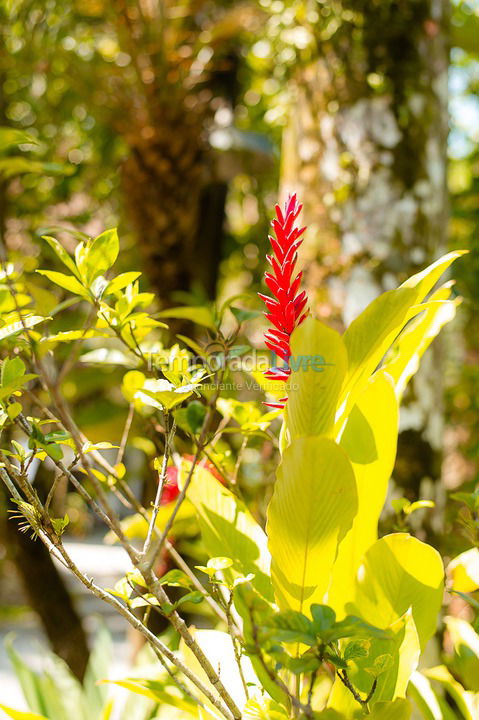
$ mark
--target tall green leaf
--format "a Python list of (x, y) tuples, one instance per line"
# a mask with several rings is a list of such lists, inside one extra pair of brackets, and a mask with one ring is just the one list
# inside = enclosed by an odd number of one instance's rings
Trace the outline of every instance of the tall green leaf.
[(301, 436), (327, 434), (333, 426), (340, 392), (347, 367), (347, 352), (340, 334), (310, 316), (293, 333), (291, 340), (292, 357), (290, 363), (292, 370), (287, 386), (288, 400), (286, 408), (286, 424), (290, 439)]
[[(186, 497), (192, 502), (198, 513), (203, 540), (210, 557), (221, 556), (231, 558), (234, 572), (245, 576), (251, 573), (255, 576), (251, 582), (261, 595), (271, 601), (273, 596), (270, 578), (270, 557), (265, 533), (249, 512), (244, 503), (223, 486), (206, 468), (196, 466)], [(189, 470), (189, 464), (183, 464), (180, 480), (180, 485)]]
[(394, 380), (398, 399), (400, 400), (410, 379), (418, 369), (421, 358), (443, 326), (454, 318), (460, 299), (448, 300), (451, 290), (451, 284), (447, 283), (432, 295), (426, 309), (407, 326), (389, 352), (384, 363), (383, 367)]
[(339, 543), (350, 529), (358, 507), (357, 489), (353, 469), (345, 452), (332, 440), (322, 437), (303, 437), (296, 439), (285, 451), (279, 468), (273, 496), (268, 509), (267, 531), (272, 561), (271, 573), (277, 601), (281, 609), (291, 609), (307, 613), (312, 603), (321, 603), (329, 586)]
[(366, 551), (377, 539), (377, 525), (386, 497), (389, 479), (393, 468), (396, 454), (398, 423), (398, 406), (391, 378), (381, 370), (375, 374), (364, 388), (350, 414), (339, 444), (347, 454), (352, 464), (358, 488), (358, 510), (351, 528), (339, 545), (338, 556), (334, 564), (332, 584), (328, 594), (328, 602), (340, 616), (344, 613), (347, 602), (353, 597), (357, 571)]
[(367, 381), (407, 323), (425, 308), (420, 305), (442, 274), (463, 252), (457, 251), (446, 255), (421, 272), (411, 277), (398, 288), (385, 292), (373, 301), (351, 324), (344, 334), (344, 340), (348, 354), (348, 375), (344, 385), (342, 395), (344, 402), (344, 414), (353, 406), (356, 394)]

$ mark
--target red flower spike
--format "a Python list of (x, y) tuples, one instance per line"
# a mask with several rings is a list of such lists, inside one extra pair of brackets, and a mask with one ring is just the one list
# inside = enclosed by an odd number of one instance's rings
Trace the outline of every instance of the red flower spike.
[[(303, 207), (297, 200), (296, 193), (288, 197), (283, 210), (279, 205), (275, 206), (276, 217), (272, 221), (274, 236), (268, 235), (273, 253), (267, 256), (272, 272), (265, 272), (265, 282), (274, 298), (259, 293), (260, 298), (265, 302), (267, 312), (264, 314), (273, 327), (265, 333), (265, 343), (287, 366), (271, 368), (263, 373), (267, 379), (286, 381), (291, 371), (287, 364), (291, 355), (290, 337), (294, 329), (309, 315), (306, 309), (307, 299), (305, 291), (298, 294), (302, 276), (301, 272), (294, 275), (298, 249), (302, 243), (306, 227), (296, 227), (295, 223)], [(283, 409), (287, 398), (282, 398), (272, 403), (265, 403), (268, 407)]]

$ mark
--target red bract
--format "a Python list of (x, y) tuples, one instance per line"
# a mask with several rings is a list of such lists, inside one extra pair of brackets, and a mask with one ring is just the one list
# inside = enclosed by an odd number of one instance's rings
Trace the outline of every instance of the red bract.
[[(166, 505), (176, 500), (180, 492), (178, 484), (178, 469), (175, 465), (167, 467), (166, 479), (161, 498), (161, 506)], [(197, 465), (206, 469), (220, 482), (224, 485), (225, 481), (213, 464), (206, 459), (202, 459)], [(194, 459), (194, 456), (190, 454), (186, 454), (182, 457), (191, 463)]]
[[(290, 344), (290, 337), (293, 331), (307, 316), (305, 309), (307, 299), (305, 291), (298, 293), (302, 275), (301, 271), (294, 275), (298, 249), (302, 242), (302, 236), (306, 228), (298, 228), (295, 223), (302, 209), (302, 204), (298, 203), (296, 194), (290, 195), (282, 211), (278, 204), (275, 208), (277, 217), (272, 221), (275, 236), (269, 236), (273, 254), (266, 257), (272, 268), (272, 272), (265, 272), (265, 282), (274, 297), (259, 294), (265, 303), (267, 310), (265, 315), (274, 327), (265, 333), (265, 344), (285, 363), (285, 367), (274, 367), (264, 373), (267, 379), (287, 381), (291, 371), (288, 365), (291, 353)], [(264, 403), (270, 407), (284, 408), (286, 397), (274, 403)]]

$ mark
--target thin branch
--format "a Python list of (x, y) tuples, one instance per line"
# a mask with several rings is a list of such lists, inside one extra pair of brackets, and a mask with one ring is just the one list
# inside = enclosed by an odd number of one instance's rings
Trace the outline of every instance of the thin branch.
[[(175, 433), (176, 427), (176, 423), (174, 420), (170, 431), (169, 424), (169, 414), (165, 412), (165, 446), (162, 466), (158, 482), (157, 490), (147, 534), (143, 549), (143, 556), (148, 558), (149, 561), (156, 523), (161, 504), (161, 500), (167, 477), (168, 464), (172, 439)], [(156, 554), (152, 557), (157, 557)]]

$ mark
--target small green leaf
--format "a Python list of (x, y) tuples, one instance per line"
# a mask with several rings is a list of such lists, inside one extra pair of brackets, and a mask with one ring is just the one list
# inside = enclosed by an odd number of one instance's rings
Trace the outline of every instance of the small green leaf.
[(313, 620), (313, 628), (315, 633), (319, 635), (323, 632), (329, 630), (334, 624), (336, 620), (336, 615), (333, 609), (327, 606), (318, 604), (312, 604), (310, 609)]
[(254, 310), (248, 310), (239, 308), (232, 306), (228, 307), (236, 319), (240, 324), (251, 319), (261, 316), (263, 313), (262, 311)]
[(134, 282), (141, 276), (141, 272), (126, 272), (119, 275), (109, 282), (105, 291), (105, 295), (111, 294), (115, 294), (126, 287)]
[(37, 270), (36, 272), (44, 276), (52, 282), (67, 290), (88, 300), (91, 300), (89, 293), (74, 276), (71, 276), (55, 271)]
[(186, 407), (186, 418), (188, 425), (194, 435), (199, 432), (203, 424), (206, 413), (206, 408), (201, 402), (197, 401), (193, 401)]
[(405, 515), (409, 515), (416, 511), (420, 509), (427, 508), (435, 508), (435, 503), (430, 500), (420, 500), (412, 503), (404, 509)]
[(61, 536), (70, 522), (68, 514), (65, 514), (64, 518), (52, 518), (52, 524), (54, 529), (57, 536)]
[(87, 245), (86, 251), (82, 259), (82, 267), (88, 287), (98, 277), (103, 275), (114, 265), (119, 253), (119, 241), (116, 228), (112, 228), (102, 233)]
[(16, 419), (23, 409), (21, 404), (17, 402), (15, 402), (10, 405), (9, 405), (7, 409), (7, 413), (9, 417), (12, 421)]
[(53, 237), (46, 235), (41, 236), (50, 246), (53, 249), (57, 256), (70, 271), (79, 279), (80, 277), (76, 266), (74, 261), (65, 249), (58, 240)]
[(369, 653), (370, 644), (371, 644), (369, 640), (357, 640), (355, 641), (349, 642), (344, 651), (344, 660), (353, 660), (357, 658), (363, 657), (367, 657)]
[(25, 365), (19, 357), (11, 358), (7, 358), (2, 362), (1, 377), (1, 385), (5, 387), (11, 384), (16, 380), (25, 374)]
[(224, 557), (216, 557), (208, 560), (207, 565), (208, 568), (215, 570), (215, 572), (224, 570), (233, 566), (233, 562), (230, 558)]

